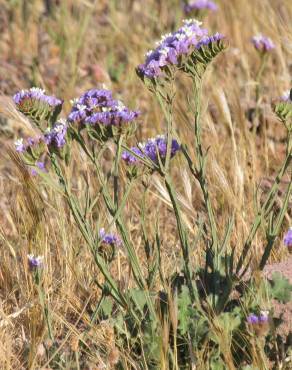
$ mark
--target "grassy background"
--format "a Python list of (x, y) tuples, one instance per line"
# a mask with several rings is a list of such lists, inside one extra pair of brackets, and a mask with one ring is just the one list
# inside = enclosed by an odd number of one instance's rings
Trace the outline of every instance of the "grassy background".
[[(65, 360), (67, 368), (97, 368), (106, 353), (109, 369), (117, 356), (113, 329), (106, 323), (89, 326), (89, 318), (100, 294), (93, 280), (101, 279), (89, 253), (84, 246), (60, 194), (41, 184), (42, 180), (30, 178), (19, 164), (8, 156), (9, 147), (16, 138), (33, 130), (26, 121), (17, 117), (7, 97), (24, 87), (39, 86), (64, 99), (67, 112), (71, 109), (68, 101), (87, 89), (105, 84), (128, 105), (142, 111), (137, 134), (139, 140), (161, 133), (165, 127), (159, 106), (135, 75), (135, 67), (144, 60), (144, 55), (161, 35), (177, 28), (184, 17), (180, 0), (159, 1), (155, 0), (90, 1), (74, 0), (61, 1), (48, 13), (42, 1), (0, 0), (0, 75), (1, 109), (10, 115), (10, 119), (1, 118), (1, 165), (0, 272), (0, 369), (14, 369), (59, 366)], [(272, 113), (270, 103), (291, 86), (292, 62), (292, 2), (288, 0), (218, 0), (219, 12), (208, 14), (203, 23), (211, 32), (220, 32), (226, 35), (230, 44), (229, 48), (209, 69), (205, 78), (203, 106), (204, 144), (210, 147), (208, 171), (220, 229), (225, 223), (231, 212), (235, 212), (236, 233), (232, 237), (232, 245), (240, 249), (254, 213), (254, 194), (260, 182), (263, 194), (269, 189), (270, 180), (284, 157), (284, 130)], [(169, 201), (159, 177), (153, 177), (147, 202), (147, 227), (153, 236), (156, 221), (163, 234), (163, 271), (175, 271), (180, 254), (174, 218), (169, 208)], [(48, 293), (56, 343), (47, 340), (46, 329), (37, 301), (37, 297), (26, 262), (26, 255), (31, 252), (45, 256), (45, 286)], [(202, 209), (202, 199), (196, 183), (191, 182), (179, 157), (173, 166), (185, 218), (191, 233), (195, 234), (194, 221)], [(257, 126), (246, 117), (255, 106), (255, 79), (260, 60), (250, 41), (251, 37), (260, 32), (271, 37), (276, 46), (268, 61), (261, 85), (261, 118)], [(89, 165), (73, 152), (74, 164), (68, 174), (74, 183), (74, 191), (85, 201), (87, 183), (98, 192), (98, 183)], [(134, 187), (127, 209), (129, 228), (137, 249), (143, 259), (139, 218), (141, 204), (140, 189)], [(178, 92), (176, 128), (184, 142), (191, 145), (187, 130), (190, 116), (183, 100), (188, 81), (180, 81), (181, 87)], [(122, 284), (131, 285), (131, 277), (125, 256), (121, 253), (112, 268)], [(92, 216), (93, 221), (102, 226), (111, 218), (103, 207), (97, 207)], [(280, 241), (271, 258), (271, 263), (286, 257)], [(255, 262), (263, 249), (260, 232), (253, 248)], [(52, 361), (46, 360), (45, 349), (54, 346)], [(191, 257), (200, 263), (200, 244)], [(79, 352), (78, 341), (82, 341), (87, 351)], [(286, 215), (286, 224), (291, 226), (291, 214)]]

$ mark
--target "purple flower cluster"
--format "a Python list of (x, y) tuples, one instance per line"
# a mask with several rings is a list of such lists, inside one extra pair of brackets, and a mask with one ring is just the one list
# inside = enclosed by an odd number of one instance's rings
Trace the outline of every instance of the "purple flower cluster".
[(68, 117), (68, 121), (72, 123), (79, 123), (92, 125), (99, 124), (107, 126), (113, 125), (116, 126), (133, 121), (140, 114), (136, 111), (131, 111), (120, 101), (113, 99), (111, 91), (103, 89), (100, 90), (96, 89), (92, 89), (82, 94), (79, 99), (74, 100), (72, 109)]
[(208, 44), (213, 43), (224, 39), (224, 35), (220, 34), (218, 32), (211, 36), (203, 36), (202, 38), (197, 44), (196, 48), (198, 49), (202, 47), (203, 46), (210, 45)]
[(43, 138), (41, 137), (33, 138), (29, 137), (28, 139), (27, 137), (26, 143), (25, 143), (23, 138), (17, 139), (14, 143), (16, 150), (19, 153), (23, 153), (27, 151), (30, 148), (36, 147), (43, 142)]
[(292, 246), (292, 228), (290, 228), (284, 237), (284, 245), (289, 248), (291, 248)]
[(66, 138), (67, 128), (68, 128), (66, 120), (60, 119), (59, 121), (54, 124), (53, 128), (48, 130), (44, 135), (44, 139), (47, 145), (52, 145), (58, 148), (62, 148), (66, 143)]
[(32, 271), (43, 267), (43, 256), (35, 256), (32, 254), (30, 254), (26, 257), (28, 257), (28, 264), (31, 271), (32, 269)]
[[(139, 156), (146, 159), (149, 159), (155, 163), (158, 163), (158, 154), (162, 159), (166, 157), (167, 149), (167, 139), (164, 135), (160, 135), (156, 137), (149, 139), (144, 143), (139, 144), (138, 147), (132, 147), (131, 150)], [(122, 158), (127, 164), (131, 165), (136, 164), (141, 161), (131, 153), (126, 151), (122, 152)], [(171, 145), (171, 157), (173, 157), (180, 148), (180, 146), (177, 141), (173, 138)]]
[[(45, 167), (45, 163), (41, 161), (37, 161), (35, 164), (36, 167), (43, 172), (47, 172), (46, 168)], [(38, 173), (35, 168), (30, 168), (30, 172), (32, 176), (36, 176)]]
[(45, 90), (39, 88), (33, 87), (27, 90), (22, 90), (17, 93), (13, 96), (14, 103), (18, 106), (20, 106), (24, 103), (30, 100), (33, 101), (39, 101), (47, 104), (51, 107), (55, 107), (61, 105), (62, 105), (63, 101), (53, 96), (50, 96), (45, 94)]
[(267, 52), (275, 48), (275, 45), (272, 40), (268, 37), (264, 36), (261, 34), (257, 35), (252, 38), (252, 42), (255, 48), (260, 51), (263, 52)]
[(99, 236), (102, 242), (108, 245), (114, 245), (119, 246), (121, 243), (121, 241), (119, 237), (114, 234), (106, 234), (104, 228), (101, 228), (99, 232)]
[(249, 324), (253, 325), (258, 324), (264, 324), (268, 322), (269, 318), (267, 313), (265, 312), (263, 312), (258, 316), (254, 314), (250, 314), (247, 318), (248, 325)]
[(283, 95), (281, 97), (281, 101), (284, 102), (291, 102), (292, 104), (292, 90), (288, 90), (286, 91), (285, 91)]
[(142, 77), (152, 78), (160, 76), (164, 67), (168, 66), (177, 65), (181, 62), (181, 58), (188, 55), (196, 49), (200, 49), (202, 45), (206, 45), (215, 41), (221, 40), (223, 36), (219, 34), (209, 37), (207, 29), (201, 28), (201, 22), (193, 19), (184, 20), (184, 25), (177, 31), (171, 34), (164, 35), (157, 44), (157, 48), (148, 52), (146, 55), (145, 63), (138, 66), (137, 69), (137, 73)]
[(187, 13), (187, 14), (193, 11), (194, 10), (203, 10), (205, 9), (213, 11), (217, 11), (218, 9), (218, 7), (216, 3), (210, 0), (196, 0), (185, 5), (184, 8), (185, 13)]

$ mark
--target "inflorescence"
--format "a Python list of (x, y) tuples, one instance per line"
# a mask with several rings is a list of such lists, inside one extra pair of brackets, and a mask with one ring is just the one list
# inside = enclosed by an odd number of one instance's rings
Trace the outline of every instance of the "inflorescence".
[(202, 23), (194, 19), (187, 20), (184, 20), (184, 25), (177, 31), (171, 34), (164, 35), (157, 44), (157, 48), (154, 50), (150, 50), (146, 55), (145, 63), (138, 66), (137, 71), (138, 75), (141, 77), (153, 78), (161, 75), (163, 68), (167, 66), (180, 65), (182, 57), (190, 55), (195, 50), (200, 49), (203, 45), (207, 45), (215, 41), (223, 40), (224, 36), (218, 33), (213, 36), (208, 36), (208, 30), (200, 27)]
[(265, 335), (269, 329), (269, 312), (267, 311), (261, 311), (259, 315), (253, 314), (255, 313), (250, 314), (247, 318), (247, 322), (250, 328), (254, 330), (257, 335)]
[(66, 143), (66, 138), (67, 130), (68, 126), (66, 120), (62, 119), (61, 119), (55, 123), (52, 129), (48, 129), (45, 133), (44, 135), (44, 139), (47, 145), (51, 145), (56, 147), (57, 148), (62, 148)]
[(287, 247), (289, 252), (291, 253), (292, 251), (292, 228), (290, 228), (286, 234), (285, 233), (284, 239), (283, 241), (285, 246)]
[(275, 44), (273, 42), (270, 38), (265, 36), (261, 34), (260, 34), (258, 35), (257, 35), (252, 38), (252, 42), (255, 48), (261, 52), (267, 52), (275, 48)]
[(102, 243), (114, 246), (118, 246), (121, 245), (121, 241), (119, 237), (114, 234), (106, 234), (106, 233), (104, 229), (105, 228), (101, 228), (99, 232), (99, 237)]
[(32, 254), (30, 254), (27, 256), (28, 260), (28, 264), (31, 271), (38, 269), (43, 267), (43, 256), (36, 256)]
[(107, 126), (119, 126), (126, 123), (132, 122), (139, 115), (139, 111), (131, 111), (120, 101), (113, 99), (111, 91), (103, 89), (99, 90), (95, 89), (91, 89), (83, 94), (77, 99), (74, 100), (72, 109), (68, 117), (68, 121), (71, 123), (78, 123), (90, 125), (95, 125), (97, 124)]
[[(158, 155), (162, 159), (166, 158), (167, 148), (167, 138), (163, 135), (159, 135), (159, 136), (149, 139), (144, 143), (140, 143), (137, 147), (132, 147), (131, 150), (133, 152), (143, 159), (147, 160), (148, 159), (157, 164), (159, 160), (158, 159)], [(141, 160), (128, 151), (124, 151), (122, 154), (122, 158), (127, 164), (131, 165), (138, 164)], [(177, 141), (173, 138), (171, 145), (171, 157), (173, 157), (180, 148), (180, 146)]]
[(281, 97), (281, 101), (284, 102), (290, 103), (291, 102), (292, 104), (292, 90), (288, 90), (286, 91), (285, 91)]
[(196, 0), (185, 5), (184, 8), (185, 13), (187, 14), (195, 10), (197, 11), (200, 10), (205, 10), (205, 9), (213, 11), (217, 11), (218, 9), (218, 5), (214, 2), (210, 0)]
[(22, 153), (23, 153), (29, 150), (29, 149), (33, 150), (37, 148), (38, 146), (44, 142), (44, 138), (41, 136), (34, 138), (31, 137), (27, 138), (26, 143), (23, 138), (16, 140), (14, 144), (17, 152)]
[(56, 107), (57, 106), (62, 105), (63, 101), (53, 96), (46, 95), (45, 90), (35, 87), (33, 87), (27, 90), (22, 90), (17, 93), (13, 96), (13, 99), (15, 103), (18, 107), (24, 105), (26, 102), (31, 101), (37, 101), (45, 103), (52, 107)]
[(250, 314), (247, 318), (247, 322), (252, 325), (257, 324), (264, 323), (268, 322), (268, 315), (264, 313), (265, 314), (261, 314), (258, 316), (254, 314)]

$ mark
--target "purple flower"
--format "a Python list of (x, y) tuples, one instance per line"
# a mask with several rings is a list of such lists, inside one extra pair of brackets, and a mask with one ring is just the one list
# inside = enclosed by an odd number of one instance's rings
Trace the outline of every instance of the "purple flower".
[(180, 64), (182, 57), (188, 55), (204, 44), (208, 44), (222, 39), (222, 35), (218, 34), (208, 37), (208, 31), (201, 27), (201, 22), (193, 19), (188, 20), (184, 20), (184, 25), (174, 33), (163, 36), (157, 44), (156, 49), (149, 51), (146, 55), (145, 62), (137, 67), (137, 74), (142, 78), (146, 77), (151, 78), (158, 77), (162, 74), (163, 70), (166, 66), (175, 66)]
[(108, 108), (104, 107), (101, 112), (93, 113), (90, 117), (86, 118), (85, 123), (93, 125), (97, 124), (101, 124), (106, 126), (110, 125), (117, 126), (123, 123), (130, 122), (136, 119), (139, 113), (134, 111), (130, 111), (128, 108), (121, 104)]
[(250, 314), (247, 318), (247, 322), (252, 325), (257, 324), (259, 323), (259, 319), (257, 315), (253, 314)]
[(218, 7), (216, 3), (210, 0), (197, 0), (185, 5), (184, 8), (185, 13), (189, 13), (193, 11), (194, 10), (202, 10), (207, 9), (213, 11), (217, 11), (218, 9)]
[(14, 143), (16, 151), (20, 153), (24, 153), (28, 151), (30, 149), (35, 149), (44, 141), (42, 137), (32, 138), (33, 137), (28, 137), (26, 140), (26, 144), (23, 138), (17, 139)]
[(203, 46), (206, 46), (210, 44), (224, 39), (225, 38), (224, 35), (223, 35), (219, 33), (215, 33), (214, 35), (210, 36), (206, 36), (202, 37), (202, 39), (197, 43), (196, 48), (199, 49)]
[(17, 139), (14, 143), (15, 147), (17, 152), (21, 153), (25, 152), (26, 148), (26, 144), (25, 146), (23, 138), (19, 138), (21, 139)]
[(26, 257), (28, 257), (28, 262), (30, 270), (35, 270), (43, 267), (43, 256), (35, 256), (32, 254), (30, 254)]
[(43, 102), (47, 104), (52, 107), (56, 107), (57, 106), (62, 105), (63, 101), (53, 96), (49, 96), (45, 94), (45, 90), (39, 88), (33, 87), (27, 90), (22, 90), (17, 93), (13, 96), (13, 99), (16, 105), (20, 106), (25, 102), (29, 100), (34, 101), (32, 100)]
[(119, 246), (121, 243), (121, 241), (119, 237), (114, 234), (106, 234), (104, 228), (102, 228), (101, 230), (100, 228), (99, 234), (100, 240), (104, 243), (110, 245), (114, 245)]
[[(161, 159), (163, 159), (166, 157), (167, 149), (167, 138), (162, 135), (149, 139), (144, 143), (139, 144), (138, 147), (132, 147), (131, 150), (132, 151), (141, 157), (145, 159), (149, 159), (155, 163), (158, 163), (158, 154)], [(141, 161), (131, 153), (126, 151), (122, 152), (122, 158), (128, 165), (137, 164)], [(177, 141), (173, 138), (171, 145), (171, 157), (173, 157), (180, 148), (180, 146)]]
[(66, 120), (60, 119), (59, 121), (54, 124), (53, 128), (45, 133), (44, 138), (47, 145), (52, 145), (58, 148), (59, 148), (63, 147), (66, 143), (67, 124)]
[(68, 117), (68, 121), (72, 122), (77, 123), (84, 121), (87, 115), (87, 107), (84, 105), (78, 103), (73, 106), (71, 111)]
[(269, 320), (269, 316), (267, 311), (261, 311), (260, 315), (258, 316), (258, 320), (260, 324), (264, 324), (268, 322)]
[(292, 104), (292, 92), (291, 92), (292, 90), (288, 90), (284, 92), (280, 99), (281, 99), (282, 102), (291, 102)]
[[(126, 163), (130, 165), (133, 164), (137, 164), (138, 161), (139, 163), (139, 159), (137, 158), (132, 154), (126, 151), (125, 150), (122, 154), (122, 158)], [(136, 147), (132, 147), (131, 150), (136, 154), (141, 157), (143, 157), (143, 154), (140, 149)]]
[(99, 90), (93, 89), (86, 92), (77, 99), (73, 101), (73, 106), (67, 120), (72, 123), (77, 123), (94, 125), (97, 124), (108, 126), (109, 125), (113, 125), (115, 126), (131, 122), (139, 116), (139, 112), (130, 110), (120, 101), (113, 99), (112, 92), (104, 89)]
[(257, 35), (252, 38), (252, 42), (255, 48), (260, 51), (263, 52), (267, 52), (275, 48), (275, 45), (272, 40), (268, 37), (264, 36), (261, 34)]
[(292, 246), (292, 228), (290, 228), (284, 237), (284, 245), (289, 248), (291, 248)]
[[(47, 172), (46, 168), (45, 167), (45, 163), (41, 161), (37, 161), (35, 164), (35, 166), (43, 172)], [(38, 173), (35, 168), (30, 168), (30, 172), (32, 176), (36, 176)]]

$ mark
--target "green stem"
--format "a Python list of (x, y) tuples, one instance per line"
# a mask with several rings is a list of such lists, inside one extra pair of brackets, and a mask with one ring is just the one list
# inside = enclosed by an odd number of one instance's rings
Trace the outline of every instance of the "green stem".
[(116, 156), (114, 162), (114, 172), (113, 176), (114, 190), (114, 204), (117, 211), (119, 204), (119, 166), (121, 155), (122, 145), (123, 139), (123, 135), (120, 135), (116, 143)]
[(253, 240), (257, 232), (265, 217), (269, 214), (273, 207), (275, 202), (280, 183), (290, 163), (292, 158), (292, 154), (288, 153), (282, 166), (275, 179), (272, 187), (268, 194), (267, 198), (265, 202), (259, 211), (251, 228), (247, 238), (244, 245), (242, 253), (240, 257), (237, 265), (236, 272), (238, 274), (242, 267), (246, 257), (251, 247), (252, 240)]
[[(201, 114), (201, 105), (202, 83), (201, 79), (196, 79), (194, 82), (194, 87), (195, 105), (196, 103), (195, 112), (194, 133), (195, 143), (195, 147), (196, 155), (198, 163), (195, 173), (193, 173), (199, 182), (203, 195), (205, 205), (208, 217), (209, 224), (211, 233), (211, 244), (215, 254), (219, 258), (218, 239), (218, 235), (216, 223), (213, 209), (210, 197), (206, 175), (206, 157), (203, 150), (202, 141)], [(219, 267), (219, 260), (217, 260), (217, 267)]]
[(289, 201), (292, 193), (292, 174), (291, 172), (291, 177), (285, 197), (284, 202), (282, 206), (277, 220), (276, 225), (272, 233), (268, 239), (268, 243), (266, 247), (265, 248), (264, 253), (260, 262), (259, 269), (262, 270), (265, 266), (269, 258), (275, 241), (279, 233), (286, 213), (289, 205)]
[(190, 269), (190, 262), (189, 249), (187, 237), (187, 233), (184, 226), (179, 205), (176, 194), (173, 187), (170, 176), (166, 176), (165, 181), (166, 187), (172, 203), (176, 219), (178, 230), (183, 256), (184, 262), (184, 266), (186, 277), (187, 283), (191, 297), (193, 303), (195, 298), (194, 288), (192, 282), (192, 277)]
[(96, 263), (106, 280), (112, 288), (111, 294), (114, 299), (123, 307), (127, 306), (127, 301), (123, 295), (118, 288), (107, 267), (105, 263), (100, 256), (97, 255), (96, 251), (94, 238), (89, 230), (89, 228), (86, 222), (83, 218), (76, 202), (73, 198), (72, 194), (70, 194), (69, 190), (64, 177), (54, 154), (50, 155), (52, 165), (54, 170), (57, 175), (65, 193), (66, 199), (71, 211), (74, 218), (84, 239), (88, 245), (94, 257)]

